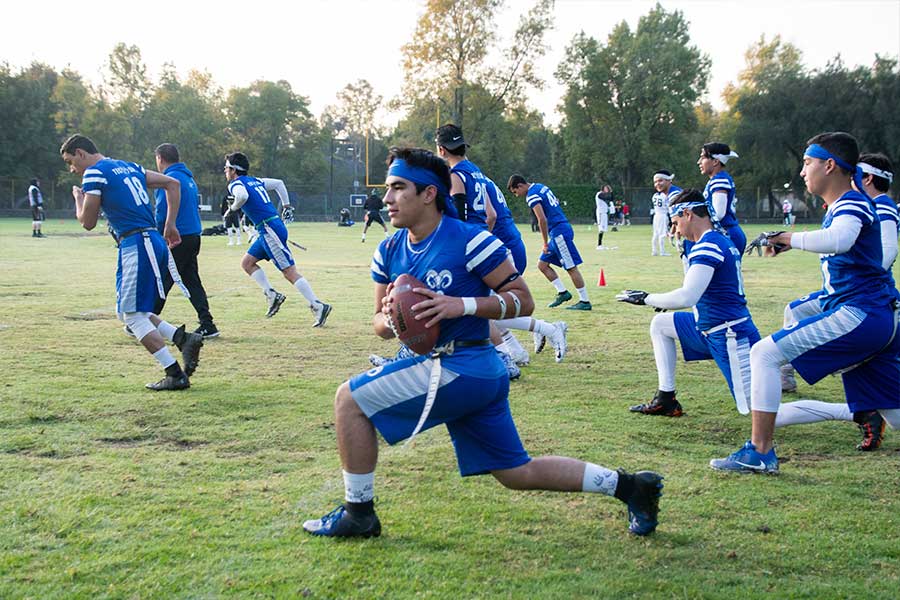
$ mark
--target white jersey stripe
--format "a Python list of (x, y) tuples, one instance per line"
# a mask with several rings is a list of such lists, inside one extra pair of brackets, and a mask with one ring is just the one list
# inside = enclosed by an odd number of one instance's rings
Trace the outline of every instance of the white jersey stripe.
[[(502, 242), (498, 239), (494, 239), (494, 241), (490, 244), (471, 260), (466, 265), (466, 269), (470, 272), (479, 265), (498, 249), (503, 246)], [(483, 232), (487, 235), (491, 235), (486, 232)]]
[(491, 234), (487, 231), (481, 231), (473, 238), (469, 241), (466, 247), (466, 254), (467, 256), (474, 252), (479, 245), (488, 238)]

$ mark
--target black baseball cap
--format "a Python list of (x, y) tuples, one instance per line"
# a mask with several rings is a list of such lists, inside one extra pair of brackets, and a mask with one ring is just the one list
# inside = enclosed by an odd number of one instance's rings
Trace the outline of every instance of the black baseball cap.
[(444, 124), (436, 130), (435, 143), (450, 150), (455, 150), (462, 146), (468, 146), (464, 139), (462, 129), (453, 124)]

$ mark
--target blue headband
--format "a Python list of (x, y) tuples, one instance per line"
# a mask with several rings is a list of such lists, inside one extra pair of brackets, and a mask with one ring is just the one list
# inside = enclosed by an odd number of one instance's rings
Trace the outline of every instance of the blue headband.
[(832, 159), (835, 163), (843, 169), (850, 172), (853, 180), (859, 193), (867, 198), (871, 199), (865, 191), (862, 183), (863, 173), (862, 169), (858, 166), (851, 165), (842, 159), (834, 155), (818, 144), (810, 144), (804, 152), (804, 156), (824, 160)]
[(679, 216), (679, 217), (683, 215), (685, 209), (691, 209), (702, 206), (707, 208), (710, 215), (714, 214), (709, 209), (708, 203), (705, 201), (700, 201), (686, 202), (674, 204), (669, 207), (669, 213), (670, 217)]
[(399, 177), (413, 182), (417, 184), (436, 187), (440, 196), (444, 198), (448, 195), (448, 189), (436, 174), (432, 171), (421, 167), (411, 166), (403, 159), (395, 158), (389, 167), (387, 175)]

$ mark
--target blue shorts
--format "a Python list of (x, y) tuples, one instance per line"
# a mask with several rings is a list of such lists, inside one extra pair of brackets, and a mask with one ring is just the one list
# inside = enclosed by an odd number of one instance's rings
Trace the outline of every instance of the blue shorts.
[(823, 289), (801, 297), (789, 303), (788, 307), (793, 317), (794, 322), (798, 322), (803, 319), (817, 315), (823, 312), (819, 298), (824, 293)]
[(583, 262), (581, 257), (573, 242), (574, 236), (573, 230), (569, 227), (558, 227), (550, 232), (547, 252), (542, 254), (539, 259), (540, 261), (552, 264), (568, 270), (576, 267)]
[(750, 411), (750, 348), (761, 339), (755, 324), (750, 319), (734, 326), (731, 330), (733, 334), (733, 341), (729, 349), (729, 332), (724, 329), (705, 336), (697, 330), (694, 315), (689, 312), (674, 312), (674, 323), (685, 361), (714, 360), (727, 381), (730, 391), (738, 406), (738, 410), (744, 415)]
[(735, 225), (724, 229), (727, 236), (735, 246), (742, 257), (745, 251), (747, 243), (746, 236), (742, 229), (739, 225)]
[[(479, 475), (495, 470), (510, 469), (526, 464), (530, 459), (521, 442), (511, 415), (508, 400), (509, 380), (505, 373), (501, 376), (488, 379), (458, 374), (443, 366), (436, 399), (422, 430), (444, 423), (450, 435), (456, 452), (459, 471), (462, 476)], [(433, 361), (425, 356), (414, 356), (377, 367), (350, 379), (351, 396), (388, 443), (394, 445), (410, 436), (421, 415), (426, 396)]]
[(295, 264), (292, 254), (287, 246), (288, 232), (282, 220), (274, 219), (257, 227), (259, 235), (247, 252), (249, 254), (260, 260), (271, 260), (278, 270), (283, 270)]
[[(863, 308), (846, 304), (803, 319), (772, 334), (773, 339), (781, 352), (806, 382), (813, 384), (832, 373), (853, 367), (842, 375), (847, 404), (853, 412), (866, 410), (900, 408), (900, 334), (896, 335), (889, 347), (885, 347), (894, 329), (894, 315), (890, 308)], [(867, 362), (860, 362), (871, 357)]]
[(520, 275), (524, 275), (527, 265), (527, 254), (524, 242), (520, 238), (512, 243), (505, 245), (509, 251), (516, 269)]
[(165, 298), (162, 277), (169, 267), (170, 255), (166, 242), (156, 230), (133, 234), (121, 240), (119, 246), (116, 277), (117, 313), (152, 312), (158, 298)]

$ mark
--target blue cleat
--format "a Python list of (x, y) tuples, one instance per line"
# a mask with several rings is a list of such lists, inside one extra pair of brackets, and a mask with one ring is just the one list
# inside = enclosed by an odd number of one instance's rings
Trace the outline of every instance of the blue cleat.
[(744, 473), (756, 473), (777, 474), (779, 469), (778, 461), (774, 447), (766, 454), (759, 453), (751, 441), (747, 441), (742, 448), (723, 459), (712, 459), (709, 466), (715, 470)]
[[(628, 509), (629, 530), (633, 535), (645, 536), (654, 532), (658, 524), (659, 500), (663, 486), (663, 478), (660, 474), (650, 471), (640, 471), (632, 475), (634, 487), (626, 502)], [(620, 469), (620, 477), (627, 474)]]
[(302, 528), (312, 535), (328, 537), (361, 537), (366, 538), (381, 536), (381, 525), (377, 515), (373, 512), (366, 514), (354, 514), (347, 510), (343, 504), (319, 519), (305, 521)]

